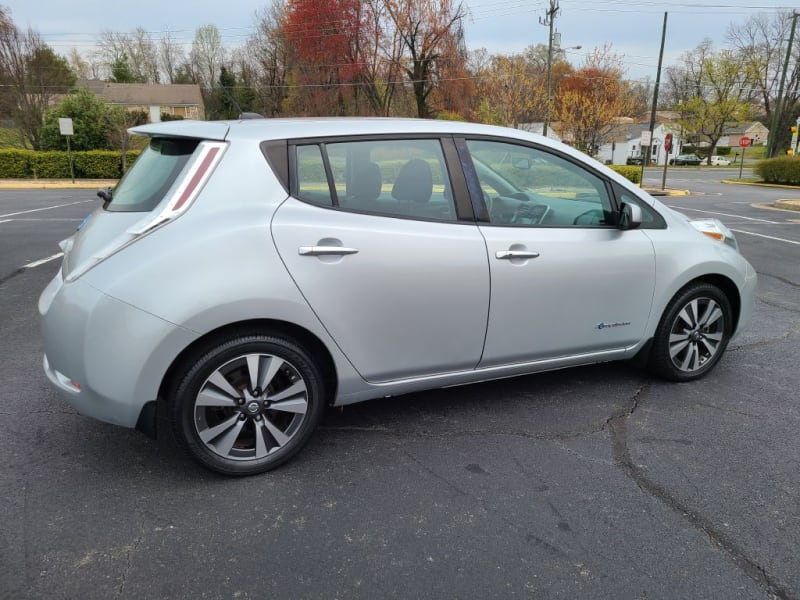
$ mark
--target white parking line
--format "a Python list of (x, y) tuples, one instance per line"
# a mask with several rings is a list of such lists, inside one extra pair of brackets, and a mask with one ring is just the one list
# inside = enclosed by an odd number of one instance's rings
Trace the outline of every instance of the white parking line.
[(11, 219), (3, 219), (5, 220), (0, 220), (0, 224), (8, 222), (10, 222), (13, 220)]
[(8, 217), (35, 212), (54, 209), (62, 207), (70, 206), (82, 203), (93, 202), (97, 202), (93, 198), (88, 200), (79, 201), (68, 203), (47, 207), (33, 209), (0, 215), (0, 218)]
[(63, 256), (63, 252), (58, 253), (48, 257), (30, 262), (22, 266), (21, 269), (30, 269), (41, 265), (51, 261), (59, 258)]
[(800, 245), (800, 241), (790, 240), (773, 236), (742, 230), (729, 228), (734, 232), (765, 238), (795, 245)]
[(783, 224), (780, 222), (772, 221), (764, 219), (746, 217), (741, 215), (736, 215), (725, 213), (709, 211), (698, 209), (691, 208), (672, 205), (668, 205), (672, 208), (679, 211), (693, 211), (708, 214), (724, 216), (743, 219), (748, 221), (752, 221), (765, 223), (770, 224)]

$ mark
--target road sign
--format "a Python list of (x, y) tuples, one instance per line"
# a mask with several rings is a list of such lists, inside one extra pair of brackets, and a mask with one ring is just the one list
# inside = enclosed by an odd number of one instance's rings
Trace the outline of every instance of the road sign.
[(740, 138), (739, 142), (739, 146), (743, 148), (749, 147), (751, 144), (751, 138), (747, 137), (748, 136), (744, 136)]
[(65, 135), (69, 136), (74, 135), (73, 126), (73, 122), (71, 118), (58, 118), (59, 126), (61, 135)]
[(669, 153), (672, 149), (672, 144), (673, 136), (670, 132), (665, 135), (664, 147), (666, 152)]
[(652, 134), (653, 133), (648, 130), (646, 130), (641, 132), (641, 145), (644, 146), (649, 146), (652, 140)]

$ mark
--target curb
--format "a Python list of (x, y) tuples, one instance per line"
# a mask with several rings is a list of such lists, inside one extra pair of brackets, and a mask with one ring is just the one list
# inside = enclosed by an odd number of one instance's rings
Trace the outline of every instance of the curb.
[(796, 211), (800, 211), (800, 200), (776, 200), (771, 204), (776, 208), (787, 210)]
[(70, 180), (61, 180), (57, 179), (49, 180), (0, 180), (0, 190), (31, 190), (54, 189), (98, 189), (104, 187), (116, 185), (118, 180), (76, 180), (74, 183)]
[(663, 189), (665, 190), (650, 188), (641, 188), (645, 191), (652, 196), (690, 196), (690, 190), (674, 189)]
[(800, 191), (800, 186), (796, 186), (780, 184), (776, 184), (756, 182), (745, 182), (733, 180), (721, 180), (720, 183), (732, 185), (738, 185), (784, 189), (791, 189), (795, 190)]

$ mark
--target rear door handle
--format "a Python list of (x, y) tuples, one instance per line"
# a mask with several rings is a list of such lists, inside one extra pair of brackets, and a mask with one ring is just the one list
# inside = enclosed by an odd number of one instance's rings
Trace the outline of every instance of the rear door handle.
[(358, 253), (358, 249), (354, 248), (338, 246), (301, 246), (298, 250), (300, 256), (329, 256), (346, 255)]
[(514, 259), (531, 259), (539, 257), (539, 253), (537, 252), (516, 250), (507, 250), (503, 251), (497, 251), (495, 255), (497, 259), (503, 259), (507, 260)]

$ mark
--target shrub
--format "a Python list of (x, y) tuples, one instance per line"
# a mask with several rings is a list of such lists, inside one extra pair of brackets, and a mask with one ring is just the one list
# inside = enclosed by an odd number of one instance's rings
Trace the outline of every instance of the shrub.
[(32, 173), (34, 178), (70, 178), (70, 170), (69, 157), (67, 152), (57, 151), (49, 151), (45, 152), (31, 152), (31, 161)]
[(610, 165), (609, 168), (618, 173), (630, 181), (636, 184), (639, 184), (641, 180), (641, 168), (636, 166)]
[[(37, 152), (30, 150), (0, 150), (0, 178), (50, 178), (65, 179), (70, 178), (69, 153), (62, 151)], [(118, 179), (122, 176), (120, 152), (114, 151), (96, 150), (72, 153), (75, 178), (92, 179)], [(128, 169), (140, 155), (140, 150), (129, 150), (126, 155)]]
[(32, 175), (30, 159), (31, 150), (0, 150), (0, 178), (30, 178)]
[(800, 157), (788, 156), (785, 156), (764, 160), (755, 164), (754, 171), (764, 182), (773, 183), (795, 185), (800, 185)]
[(729, 146), (717, 146), (716, 149), (716, 155), (723, 156), (727, 156), (731, 155), (731, 147)]

